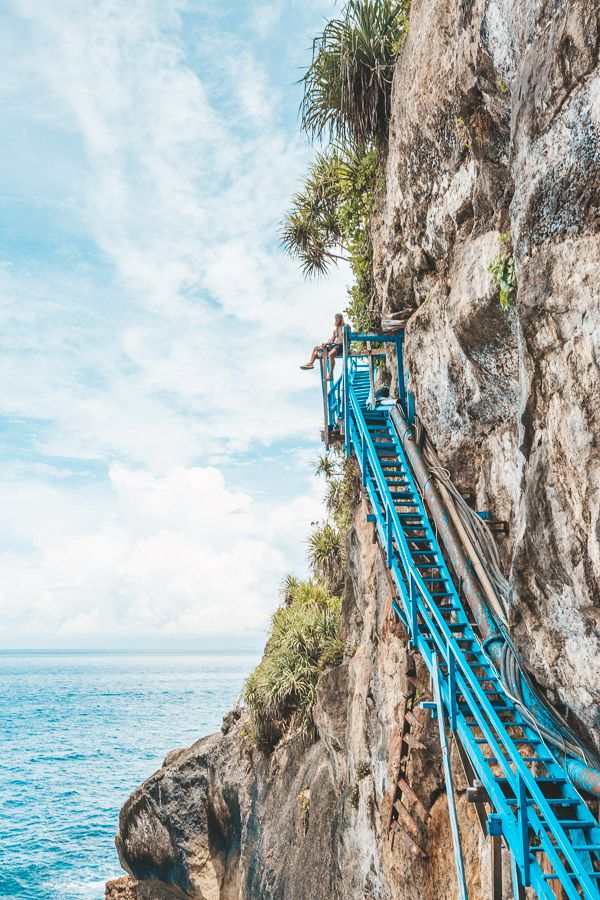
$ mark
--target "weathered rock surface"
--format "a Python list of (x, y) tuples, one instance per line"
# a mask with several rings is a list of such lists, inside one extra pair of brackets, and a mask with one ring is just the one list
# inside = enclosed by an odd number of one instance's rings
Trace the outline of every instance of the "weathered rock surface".
[[(428, 824), (420, 826), (419, 842), (429, 856), (417, 860), (408, 843), (397, 837), (393, 851), (385, 837), (387, 822), (386, 794), (390, 785), (389, 769), (396, 759), (398, 706), (408, 685), (400, 673), (407, 650), (404, 634), (385, 623), (389, 588), (377, 545), (372, 542), (372, 526), (365, 521), (366, 506), (361, 503), (348, 537), (350, 571), (344, 602), (344, 636), (348, 653), (345, 663), (320, 678), (315, 716), (320, 738), (307, 749), (298, 739), (282, 743), (270, 757), (250, 748), (244, 736), (246, 722), (244, 713), (226, 718), (223, 732), (200, 740), (189, 749), (170, 753), (162, 768), (137, 789), (122, 809), (117, 845), (121, 862), (136, 881), (128, 883), (137, 898), (193, 898), (230, 900), (244, 898), (311, 900), (318, 898), (451, 898), (457, 893), (453, 866), (448, 864), (449, 828), (435, 723), (428, 721), (422, 740), (424, 748), (411, 751), (409, 773), (424, 806), (432, 812)], [(487, 873), (481, 870), (482, 838), (460, 786), (459, 805), (472, 898), (487, 897)], [(425, 669), (417, 669), (421, 682), (426, 685)]]
[(126, 876), (112, 880), (106, 883), (105, 894), (105, 900), (137, 900), (137, 884), (134, 879)]
[[(600, 629), (599, 457), (600, 238), (600, 140), (599, 7), (594, 0), (535, 2), (414, 0), (407, 44), (396, 71), (386, 192), (375, 229), (375, 270), (383, 313), (414, 309), (407, 328), (406, 351), (410, 381), (419, 413), (458, 485), (476, 494), (478, 505), (510, 523), (511, 535), (501, 550), (514, 587), (512, 630), (524, 663), (583, 732), (599, 742)], [(498, 234), (511, 230), (519, 284), (512, 310), (502, 311), (487, 266), (498, 250)]]
[[(599, 239), (600, 103), (598, 4), (592, 0), (413, 0), (408, 40), (395, 74), (386, 190), (374, 231), (375, 272), (382, 313), (408, 312), (406, 358), (418, 412), (457, 484), (476, 495), (477, 505), (511, 524), (500, 551), (514, 588), (510, 625), (524, 663), (582, 730), (600, 742), (599, 698), (600, 540), (600, 243)], [(315, 715), (320, 739), (308, 748), (289, 740), (268, 757), (247, 747), (243, 712), (227, 718), (222, 732), (168, 756), (164, 766), (135, 792), (123, 809), (117, 843), (123, 866), (138, 880), (127, 883), (135, 898), (390, 898), (428, 900), (457, 897), (436, 729), (430, 721), (410, 760), (410, 781), (431, 815), (416, 835), (428, 858), (416, 858), (408, 843), (397, 838), (393, 850), (386, 838), (387, 793), (397, 740), (398, 706), (407, 687), (401, 674), (407, 649), (403, 634), (386, 626), (387, 580), (362, 507), (348, 535), (349, 576), (344, 603), (345, 662), (320, 680)], [(487, 846), (459, 784), (458, 806), (471, 900), (489, 897)], [(511, 310), (502, 311), (488, 266), (502, 233), (511, 230), (519, 287)]]

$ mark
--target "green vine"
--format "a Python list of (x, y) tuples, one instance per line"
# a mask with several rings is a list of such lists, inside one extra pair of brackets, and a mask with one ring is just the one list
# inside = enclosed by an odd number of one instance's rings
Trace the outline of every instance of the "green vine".
[(516, 296), (517, 283), (514, 257), (512, 253), (512, 244), (510, 232), (505, 232), (499, 236), (500, 249), (490, 262), (488, 266), (488, 270), (498, 285), (500, 306), (504, 309), (510, 308), (514, 303)]
[(348, 251), (350, 266), (354, 276), (354, 282), (348, 290), (349, 301), (346, 310), (347, 315), (357, 330), (369, 331), (374, 324), (372, 320), (372, 309), (375, 290), (373, 276), (373, 248), (371, 234), (371, 221), (375, 199), (382, 180), (379, 154), (376, 148), (371, 148), (362, 155), (355, 154), (350, 166), (341, 167), (340, 184), (343, 200), (340, 206), (339, 215), (340, 223)]

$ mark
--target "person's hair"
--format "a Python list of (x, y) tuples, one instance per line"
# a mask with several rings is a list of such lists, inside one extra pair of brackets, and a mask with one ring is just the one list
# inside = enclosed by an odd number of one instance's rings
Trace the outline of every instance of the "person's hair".
[(340, 324), (344, 325), (344, 319), (342, 314), (340, 313), (336, 313), (334, 317), (336, 321), (338, 319), (340, 320)]

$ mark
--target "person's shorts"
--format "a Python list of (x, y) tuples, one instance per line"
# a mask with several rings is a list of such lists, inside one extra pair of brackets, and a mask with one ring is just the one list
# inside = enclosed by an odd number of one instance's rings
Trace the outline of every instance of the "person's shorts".
[(327, 345), (327, 350), (330, 351), (333, 349), (336, 349), (335, 356), (340, 358), (343, 354), (343, 345), (340, 343), (331, 343)]

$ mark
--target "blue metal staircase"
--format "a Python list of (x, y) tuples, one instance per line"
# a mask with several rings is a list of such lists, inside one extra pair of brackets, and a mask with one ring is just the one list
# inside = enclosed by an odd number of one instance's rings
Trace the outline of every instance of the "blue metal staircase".
[[(600, 898), (600, 827), (580, 794), (569, 781), (555, 751), (523, 717), (505, 689), (449, 571), (390, 414), (391, 404), (373, 407), (373, 384), (369, 357), (349, 353), (352, 340), (357, 341), (365, 336), (348, 334), (343, 375), (330, 387), (326, 428), (342, 434), (347, 453), (356, 456), (376, 529), (397, 594), (393, 601), (394, 612), (407, 628), (412, 645), (418, 650), (429, 669), (438, 698), (437, 714), (445, 720), (468, 756), (471, 766), (482, 784), (489, 806), (488, 833), (502, 836), (511, 853), (515, 889), (531, 886), (540, 898), (556, 899), (555, 887), (560, 884), (566, 898)], [(461, 896), (466, 896), (459, 837), (454, 835)]]

